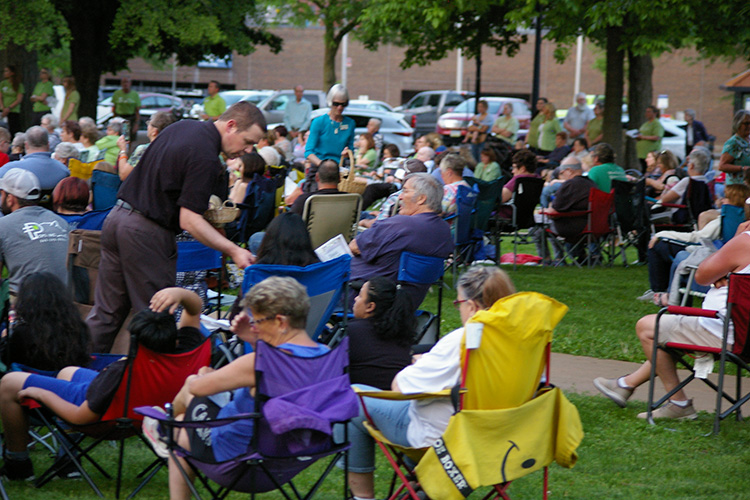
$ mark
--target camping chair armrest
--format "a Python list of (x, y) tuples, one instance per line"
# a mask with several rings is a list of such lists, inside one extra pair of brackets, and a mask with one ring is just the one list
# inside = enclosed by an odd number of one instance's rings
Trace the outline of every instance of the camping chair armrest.
[(29, 397), (25, 397), (20, 400), (20, 405), (30, 410), (39, 409), (43, 407), (41, 403), (34, 399)]
[(668, 208), (686, 208), (686, 205), (682, 204), (668, 203), (660, 203), (660, 206)]
[(671, 305), (666, 308), (666, 312), (668, 312), (671, 314), (675, 314), (689, 316), (694, 316), (712, 318), (718, 318), (719, 316), (718, 311), (691, 307), (679, 306), (675, 305)]
[[(361, 398), (368, 397), (378, 399), (382, 399), (398, 401), (409, 400), (417, 400), (441, 397), (451, 397), (452, 389), (446, 389), (435, 392), (431, 392), (407, 394), (394, 391), (366, 391), (353, 387), (356, 394)], [(466, 392), (466, 389), (462, 389), (461, 392)]]
[(153, 418), (170, 426), (178, 428), (207, 428), (220, 427), (235, 421), (253, 418), (257, 418), (260, 414), (256, 413), (247, 413), (234, 415), (230, 417), (226, 417), (219, 419), (197, 420), (177, 420), (164, 413), (158, 409), (153, 407), (143, 406), (134, 409), (135, 412), (144, 416)]
[(552, 219), (565, 218), (576, 217), (580, 217), (585, 216), (591, 213), (590, 211), (563, 212), (545, 212), (543, 209), (540, 213)]
[(671, 244), (685, 247), (690, 246), (700, 245), (700, 243), (696, 242), (690, 242), (678, 240), (670, 238), (664, 238), (660, 237), (659, 240)]

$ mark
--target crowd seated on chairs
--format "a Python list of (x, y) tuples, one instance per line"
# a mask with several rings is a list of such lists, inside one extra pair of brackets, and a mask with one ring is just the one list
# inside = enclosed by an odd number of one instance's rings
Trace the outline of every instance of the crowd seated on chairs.
[[(5, 436), (5, 475), (12, 479), (24, 479), (34, 477), (33, 466), (27, 452), (28, 436), (28, 419), (21, 403), (26, 398), (36, 400), (71, 424), (84, 425), (98, 421), (107, 409), (119, 385), (120, 377), (115, 376), (124, 371), (127, 362), (124, 357), (100, 372), (79, 366), (66, 366), (51, 376), (19, 371), (6, 374), (0, 381), (0, 410)], [(194, 348), (205, 339), (199, 330), (201, 305), (197, 295), (179, 288), (160, 290), (152, 299), (151, 308), (140, 312), (134, 317), (129, 326), (131, 333), (137, 337), (140, 344), (153, 351), (167, 353), (185, 352)], [(177, 329), (174, 318), (168, 311), (173, 311), (181, 303), (186, 310)]]
[[(243, 311), (232, 320), (232, 330), (241, 339), (254, 344), (260, 340), (298, 357), (307, 358), (317, 357), (328, 352), (329, 348), (311, 340), (304, 328), (310, 305), (305, 289), (293, 278), (271, 277), (254, 286), (242, 301)], [(182, 415), (189, 420), (205, 420), (207, 410), (209, 418), (223, 418), (254, 412), (255, 353), (248, 353), (217, 370), (203, 368), (198, 375), (188, 377), (183, 388), (172, 403), (173, 411), (179, 420)], [(251, 443), (253, 432), (253, 420), (246, 419), (213, 429), (208, 433), (193, 429), (178, 432), (175, 439), (182, 448), (205, 459), (222, 462), (246, 453)], [(174, 460), (170, 456), (170, 498), (190, 498), (191, 492)], [(166, 437), (160, 435), (158, 421), (148, 418), (144, 420), (144, 429), (147, 437), (159, 454), (164, 457), (169, 456), (166, 446)], [(210, 397), (228, 391), (235, 391), (233, 400), (219, 404)], [(192, 471), (181, 458), (183, 468)]]
[[(368, 411), (381, 431), (390, 442), (403, 446), (418, 447), (430, 446), (442, 435), (454, 410), (449, 399), (434, 399), (422, 401), (394, 401), (365, 398)], [(432, 349), (396, 375), (391, 384), (391, 390), (404, 393), (433, 392), (453, 387), (461, 381), (460, 346), (465, 332), (463, 327), (443, 336)], [(462, 275), (458, 282), (456, 302), (463, 324), (479, 310), (487, 309), (499, 299), (515, 293), (515, 288), (507, 274), (498, 268), (490, 267), (474, 267)], [(349, 460), (349, 481), (352, 494), (359, 499), (374, 499), (374, 441), (363, 424), (366, 418), (361, 409), (360, 415), (349, 424), (349, 435), (352, 445)], [(358, 386), (362, 389), (372, 390), (372, 387)]]
[[(651, 217), (653, 221), (664, 218), (672, 218), (675, 223), (683, 223), (687, 221), (687, 217), (678, 217), (679, 212), (677, 208), (673, 208), (666, 211), (658, 211), (659, 205), (666, 205), (678, 203), (685, 205), (694, 200), (687, 200), (688, 188), (691, 182), (696, 182), (703, 186), (707, 184), (707, 179), (705, 175), (711, 160), (710, 154), (706, 148), (696, 146), (687, 158), (687, 176), (682, 178), (674, 185), (665, 187), (657, 202), (652, 208), (652, 213)], [(703, 208), (696, 207), (692, 207), (697, 214), (710, 207), (712, 200), (708, 199), (709, 193), (708, 189), (703, 189), (705, 194), (702, 200)]]
[[(702, 308), (718, 312), (721, 319), (726, 315), (727, 299), (727, 275), (731, 273), (750, 274), (750, 222), (744, 222), (738, 230), (738, 234), (700, 264), (695, 276), (696, 281), (703, 285), (712, 285), (703, 302)], [(659, 345), (672, 342), (722, 348), (723, 320), (715, 317), (684, 316), (679, 314), (669, 314), (661, 317), (659, 323)], [(651, 370), (651, 361), (646, 361), (633, 373), (616, 378), (600, 377), (594, 380), (595, 387), (619, 406), (624, 408), (636, 388), (649, 381)], [(653, 419), (697, 419), (697, 412), (683, 390), (679, 390), (661, 407), (652, 412)], [(677, 387), (679, 382), (674, 360), (670, 354), (660, 349), (656, 355), (656, 373), (668, 393)], [(656, 329), (657, 315), (651, 314), (640, 319), (636, 325), (636, 332), (647, 358), (652, 360), (654, 334)], [(734, 342), (731, 329), (726, 349), (731, 350)], [(648, 417), (647, 411), (637, 415), (643, 419)]]
[[(521, 150), (513, 155), (513, 162), (511, 170), (513, 176), (504, 186), (502, 191), (501, 202), (505, 204), (511, 201), (518, 179), (524, 177), (529, 177), (540, 178), (535, 172), (537, 168), (537, 160), (535, 155), (527, 150)], [(498, 217), (509, 220), (512, 216), (512, 208), (506, 205), (502, 205), (497, 212)]]

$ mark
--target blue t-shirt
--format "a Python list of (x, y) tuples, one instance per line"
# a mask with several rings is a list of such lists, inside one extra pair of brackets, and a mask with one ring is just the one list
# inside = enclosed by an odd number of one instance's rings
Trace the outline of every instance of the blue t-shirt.
[[(219, 461), (226, 461), (246, 453), (251, 442), (253, 434), (254, 421), (250, 418), (238, 420), (230, 424), (211, 429), (211, 444), (215, 459)], [(255, 402), (248, 387), (235, 390), (233, 399), (220, 410), (216, 418), (219, 419), (242, 414), (255, 412)], [(302, 358), (313, 358), (327, 353), (329, 349), (326, 345), (307, 346), (285, 343), (276, 347), (288, 351), (294, 356)]]
[(310, 129), (309, 137), (306, 144), (305, 157), (314, 154), (321, 160), (331, 160), (339, 162), (341, 154), (345, 147), (349, 147), (350, 150), (354, 150), (355, 123), (352, 118), (344, 116), (341, 122), (336, 122), (327, 114), (318, 117), (313, 120)]

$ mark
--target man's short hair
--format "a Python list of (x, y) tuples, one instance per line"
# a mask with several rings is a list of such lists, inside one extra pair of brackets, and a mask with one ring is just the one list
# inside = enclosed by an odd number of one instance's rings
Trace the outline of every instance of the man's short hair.
[(72, 158), (79, 159), (80, 155), (78, 150), (72, 143), (68, 142), (60, 142), (56, 147), (54, 153), (55, 158), (61, 161), (67, 159)]
[(440, 213), (442, 210), (442, 204), (443, 190), (441, 184), (431, 174), (425, 173), (415, 173), (410, 175), (405, 179), (410, 182), (414, 190), (416, 197), (423, 195), (426, 197), (425, 204), (433, 213)]
[(81, 127), (81, 133), (87, 140), (93, 144), (99, 139), (99, 132), (95, 125), (86, 124)]
[(11, 136), (10, 132), (7, 128), (3, 127), (0, 127), (0, 140), (4, 140), (9, 142), (10, 144), (11, 140)]
[(560, 138), (564, 141), (567, 141), (568, 137), (568, 135), (565, 131), (561, 131), (556, 134), (556, 138)]
[(54, 114), (50, 113), (49, 113), (42, 116), (42, 121), (46, 119), (47, 120), (48, 120), (50, 125), (53, 129), (58, 127), (59, 125), (59, 120)]
[(87, 125), (96, 126), (95, 120), (93, 118), (86, 116), (82, 116), (84, 117), (79, 118), (78, 122), (79, 124), (82, 128)]
[(522, 165), (526, 171), (530, 173), (534, 173), (537, 167), (537, 162), (536, 155), (527, 149), (522, 149), (514, 154), (512, 161), (519, 169)]
[(339, 166), (335, 161), (331, 160), (326, 160), (320, 163), (317, 173), (319, 180), (320, 184), (338, 184), (340, 179)]
[(81, 132), (81, 128), (78, 122), (71, 120), (67, 120), (62, 124), (62, 128), (66, 130), (71, 134), (72, 134), (75, 140), (78, 141), (80, 140)]
[(227, 109), (217, 120), (225, 122), (230, 120), (234, 120), (239, 130), (244, 131), (248, 130), (254, 125), (259, 126), (264, 133), (266, 130), (266, 121), (261, 111), (253, 104), (247, 101), (239, 101)]
[(25, 141), (29, 148), (36, 149), (42, 149), (47, 150), (49, 146), (49, 135), (46, 129), (40, 126), (33, 126), (26, 130), (25, 134), (26, 136)]
[(698, 174), (704, 174), (707, 170), (711, 159), (710, 154), (705, 148), (701, 147), (695, 147), (690, 153), (688, 157), (693, 164), (693, 167)]
[(162, 131), (168, 126), (178, 121), (175, 115), (172, 111), (166, 111), (162, 110), (155, 113), (149, 120), (149, 125), (156, 129), (159, 133)]
[(685, 115), (690, 116), (694, 119), (695, 119), (696, 115), (696, 113), (694, 109), (689, 108), (684, 111)]
[(378, 128), (381, 126), (382, 122), (382, 120), (373, 117), (368, 120), (368, 125), (369, 127), (370, 123), (376, 124)]
[(210, 79), (209, 84), (215, 84), (220, 90), (221, 85), (217, 80), (211, 80)]
[(450, 170), (460, 177), (462, 177), (463, 171), (466, 165), (466, 161), (457, 153), (450, 153), (442, 159), (440, 163), (440, 167), (441, 171)]
[(615, 163), (615, 157), (613, 148), (609, 144), (605, 143), (599, 143), (592, 148), (591, 153), (592, 156), (596, 157), (601, 164), (611, 163)]
[(582, 165), (581, 161), (577, 158), (572, 156), (568, 156), (561, 161), (560, 168), (561, 172), (567, 169), (582, 170)]

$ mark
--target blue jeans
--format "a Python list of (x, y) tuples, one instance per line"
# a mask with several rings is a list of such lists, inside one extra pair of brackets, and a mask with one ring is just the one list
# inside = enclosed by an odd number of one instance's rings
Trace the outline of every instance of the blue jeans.
[[(371, 398), (365, 398), (366, 408), (376, 426), (388, 440), (395, 444), (406, 446), (410, 446), (407, 437), (407, 431), (410, 421), (409, 413), (410, 401), (396, 401)], [(366, 419), (360, 402), (360, 416), (353, 418), (348, 425), (348, 435), (351, 445), (349, 452), (349, 471), (357, 473), (368, 473), (375, 470), (374, 441), (362, 424)], [(356, 383), (353, 387), (369, 391), (379, 391), (380, 389)], [(343, 429), (340, 427), (335, 430), (337, 442), (343, 436)], [(337, 463), (338, 468), (343, 468), (343, 459)]]

